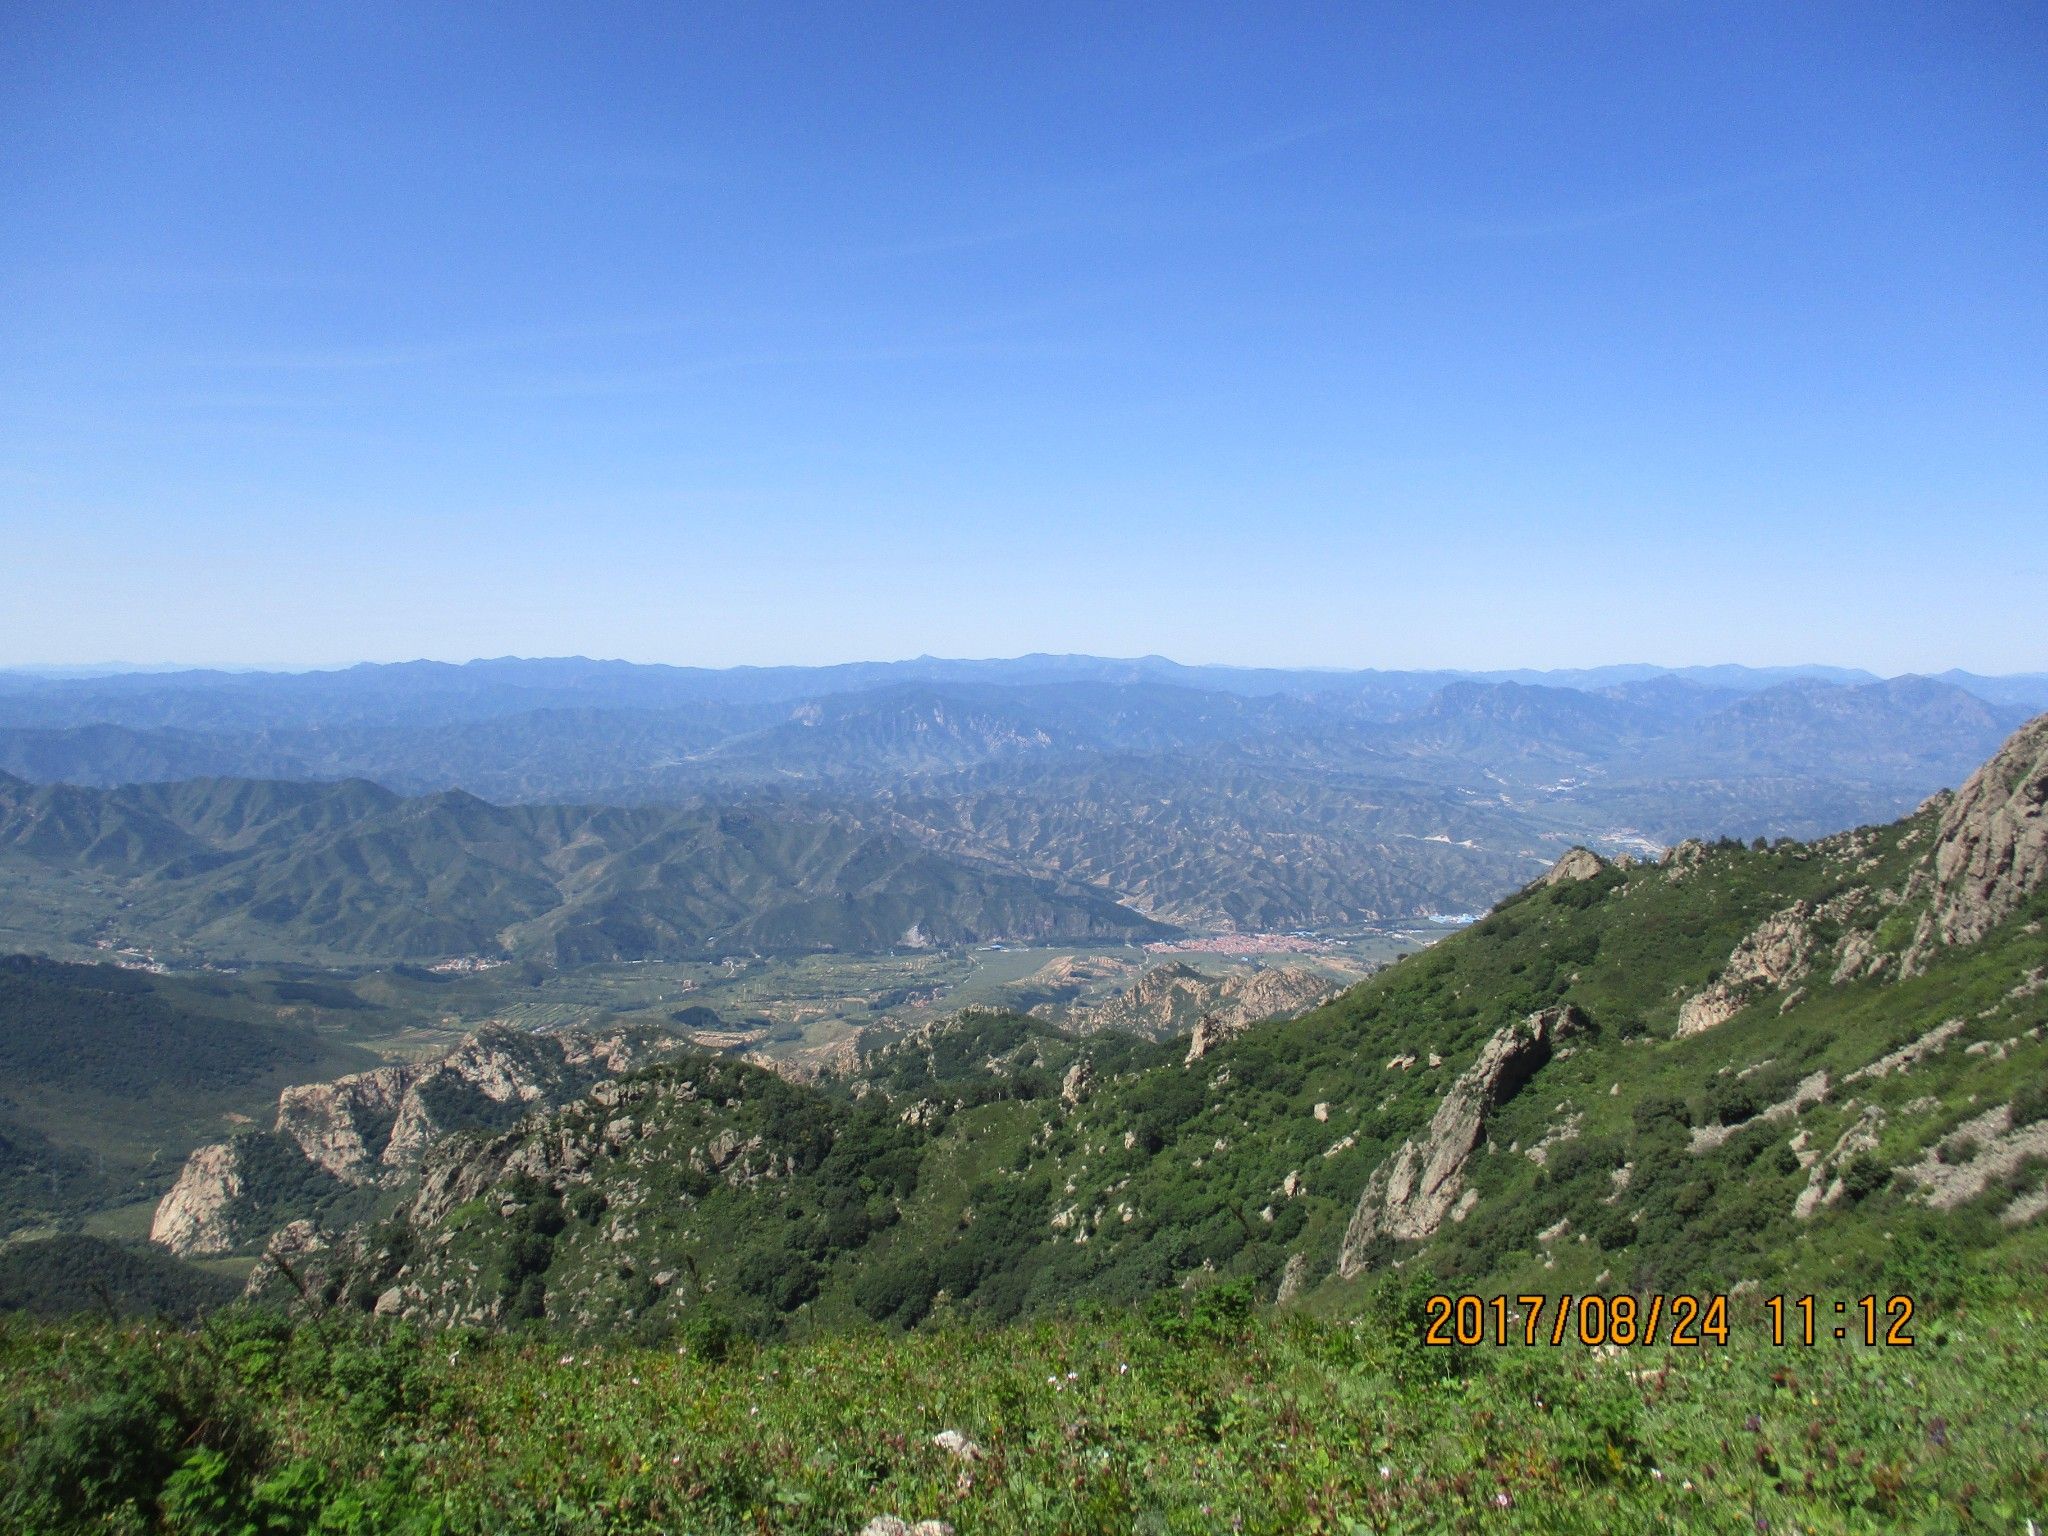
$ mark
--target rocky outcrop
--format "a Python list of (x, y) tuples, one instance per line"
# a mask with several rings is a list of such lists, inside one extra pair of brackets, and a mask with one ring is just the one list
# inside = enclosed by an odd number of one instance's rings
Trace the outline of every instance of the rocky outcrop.
[(1344, 985), (1315, 971), (1296, 967), (1276, 967), (1225, 977), (1211, 1007), (1196, 1024), (1185, 1061), (1192, 1064), (1218, 1045), (1265, 1021), (1295, 1017), (1341, 993)]
[(1190, 1061), (1259, 1021), (1296, 1016), (1336, 996), (1347, 984), (1306, 966), (1280, 965), (1214, 976), (1178, 961), (1159, 965), (1143, 973), (1132, 986), (1094, 1005), (1060, 1008), (1042, 1005), (1031, 1012), (1083, 1035), (1112, 1029), (1162, 1041), (1186, 1034), (1200, 1034), (1200, 1048), (1188, 1057)]
[(271, 1187), (282, 1181), (252, 1174), (253, 1165), (299, 1160), (342, 1186), (389, 1185), (412, 1175), (432, 1144), (458, 1130), (507, 1126), (532, 1106), (567, 1102), (598, 1081), (628, 1071), (662, 1054), (672, 1043), (666, 1036), (645, 1030), (537, 1035), (495, 1024), (466, 1037), (450, 1054), (428, 1063), (389, 1066), (327, 1082), (294, 1086), (281, 1093), (273, 1131), (195, 1150), (154, 1217), (150, 1238), (183, 1257), (218, 1255), (245, 1247), (299, 1211), (277, 1208)]
[(1678, 883), (1704, 864), (1706, 857), (1706, 846), (1698, 839), (1686, 839), (1666, 850), (1660, 861), (1660, 865), (1665, 871), (1665, 879), (1671, 883)]
[(1765, 993), (1795, 984), (1808, 973), (1815, 941), (1808, 923), (1813, 913), (1803, 900), (1769, 916), (1734, 947), (1719, 979), (1681, 1005), (1676, 1031), (1679, 1038), (1695, 1034), (1720, 1026)]
[(1596, 877), (1608, 868), (1607, 862), (1591, 850), (1574, 846), (1563, 855), (1534, 884), (1539, 888), (1577, 882)]
[(2010, 915), (2048, 876), (2048, 715), (2042, 715), (2017, 731), (1996, 755), (1970, 776), (1941, 814), (1932, 855), (1933, 895), (1906, 956), (1905, 969), (1910, 973), (1921, 970), (1936, 947), (1973, 944)]
[(1922, 1060), (1943, 1050), (1965, 1027), (1965, 1021), (1956, 1017), (1935, 1026), (1904, 1046), (1849, 1073), (1843, 1081), (1852, 1082), (1883, 1077), (1908, 1071)]
[(1568, 1005), (1544, 1010), (1497, 1031), (1441, 1100), (1423, 1140), (1408, 1140), (1374, 1172), (1360, 1198), (1344, 1238), (1337, 1268), (1346, 1279), (1364, 1270), (1369, 1247), (1381, 1236), (1416, 1242), (1433, 1235), (1461, 1201), (1466, 1164), (1482, 1139), (1487, 1118), (1550, 1060), (1558, 1041), (1585, 1028), (1584, 1017)]
[(1843, 1173), (1858, 1157), (1877, 1152), (1887, 1116), (1880, 1106), (1870, 1105), (1864, 1107), (1858, 1119), (1845, 1130), (1831, 1149), (1808, 1165), (1808, 1182), (1795, 1201), (1793, 1215), (1800, 1220), (1811, 1220), (1822, 1208), (1839, 1203), (1846, 1190)]
[(188, 1159), (177, 1181), (159, 1204), (153, 1220), (151, 1239), (181, 1255), (212, 1255), (230, 1252), (246, 1239), (241, 1218), (248, 1186), (240, 1144), (232, 1142), (198, 1148)]
[(409, 1089), (422, 1073), (420, 1067), (392, 1066), (340, 1078), (332, 1082), (288, 1087), (280, 1095), (274, 1128), (295, 1143), (309, 1160), (346, 1184), (361, 1185), (377, 1180), (381, 1155), (389, 1145)]
[[(1936, 1209), (1948, 1210), (1980, 1195), (1996, 1181), (2007, 1179), (2032, 1159), (2048, 1158), (2048, 1119), (2015, 1127), (2010, 1105), (2001, 1105), (1975, 1116), (1958, 1127), (1939, 1148), (1931, 1149), (1917, 1162), (1897, 1170), (1927, 1204)], [(2018, 1220), (2029, 1219), (2040, 1212), (2022, 1203)], [(2017, 1224), (2009, 1210), (2006, 1219)]]
[(1094, 1087), (1095, 1075), (1092, 1063), (1085, 1057), (1075, 1061), (1068, 1069), (1063, 1078), (1061, 1090), (1062, 1103), (1069, 1107), (1076, 1106), (1088, 1096)]
[(1306, 1287), (1308, 1275), (1308, 1264), (1305, 1254), (1296, 1251), (1287, 1260), (1278, 1283), (1275, 1299), (1276, 1305), (1285, 1305), (1296, 1299)]
[(1770, 1105), (1749, 1120), (1736, 1125), (1716, 1124), (1695, 1127), (1690, 1134), (1690, 1150), (1697, 1155), (1719, 1147), (1735, 1136), (1760, 1124), (1772, 1124), (1794, 1119), (1810, 1108), (1825, 1101), (1831, 1092), (1832, 1084), (1828, 1072), (1822, 1068), (1802, 1078), (1787, 1097)]

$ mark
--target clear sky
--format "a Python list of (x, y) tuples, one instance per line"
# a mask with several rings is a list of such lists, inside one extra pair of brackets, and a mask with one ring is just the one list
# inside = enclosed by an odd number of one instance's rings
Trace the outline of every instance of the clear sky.
[(2036, 3), (1388, 4), (558, 4), (118, 5), (10, 0), (0, 34), (0, 662), (311, 663), (566, 652), (713, 665), (1057, 650), (1347, 666), (1830, 661), (1885, 670), (2048, 668), (2048, 10)]

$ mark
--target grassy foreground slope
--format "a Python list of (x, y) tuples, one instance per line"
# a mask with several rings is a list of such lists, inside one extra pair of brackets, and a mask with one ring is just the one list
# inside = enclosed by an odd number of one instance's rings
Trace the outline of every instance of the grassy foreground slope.
[(1738, 1309), (1729, 1347), (1599, 1355), (1579, 1347), (1487, 1349), (1462, 1357), (1419, 1347), (1397, 1303), (1350, 1321), (1254, 1315), (1243, 1288), (1226, 1287), (1190, 1308), (1169, 1297), (1138, 1312), (984, 1330), (953, 1326), (900, 1337), (867, 1330), (758, 1349), (701, 1333), (684, 1349), (581, 1347), (479, 1334), (433, 1335), (224, 1313), (197, 1336), (154, 1328), (0, 1329), (0, 1517), (21, 1531), (348, 1532), (363, 1536), (863, 1531), (879, 1515), (973, 1533), (1740, 1532), (2020, 1532), (2048, 1511), (2048, 1318), (2010, 1295), (1955, 1309), (1912, 1350), (1771, 1348), (1758, 1317)]

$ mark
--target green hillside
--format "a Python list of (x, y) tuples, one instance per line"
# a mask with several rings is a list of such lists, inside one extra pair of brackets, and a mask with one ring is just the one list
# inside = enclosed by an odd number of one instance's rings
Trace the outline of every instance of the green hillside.
[[(1020, 1017), (969, 1016), (873, 1052), (850, 1084), (802, 1088), (729, 1060), (665, 1066), (497, 1138), (452, 1141), (430, 1156), (420, 1192), (307, 1262), (360, 1302), (439, 1322), (543, 1317), (584, 1330), (664, 1331), (709, 1308), (755, 1332), (863, 1318), (910, 1325), (935, 1311), (1008, 1319), (1088, 1299), (1129, 1302), (1178, 1283), (1244, 1278), (1268, 1294), (1339, 1296), (1398, 1265), (1480, 1290), (1726, 1290), (1740, 1283), (1940, 1294), (1985, 1260), (2038, 1262), (2048, 1145), (2047, 897), (2026, 858), (1982, 888), (1957, 875), (2028, 801), (2043, 768), (2038, 724), (1968, 787), (1903, 822), (1810, 844), (1683, 846), (1661, 865), (1610, 866), (1581, 854), (1473, 927), (1296, 1021), (1264, 1025), (1191, 1061), (1186, 1043), (1072, 1037)], [(1984, 919), (1982, 935), (1941, 942), (1961, 914)]]

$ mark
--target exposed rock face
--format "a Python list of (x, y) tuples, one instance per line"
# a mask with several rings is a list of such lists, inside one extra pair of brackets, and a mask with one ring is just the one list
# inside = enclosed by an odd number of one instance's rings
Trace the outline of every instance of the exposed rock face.
[(243, 1236), (237, 1217), (246, 1188), (241, 1153), (234, 1142), (202, 1147), (192, 1153), (174, 1186), (160, 1202), (153, 1220), (151, 1239), (182, 1255), (223, 1254), (238, 1246)]
[(1299, 1295), (1306, 1285), (1308, 1268), (1306, 1256), (1299, 1252), (1290, 1255), (1283, 1269), (1275, 1299), (1276, 1305), (1284, 1305), (1292, 1301)]
[(380, 1154), (387, 1149), (409, 1089), (422, 1073), (413, 1066), (391, 1066), (341, 1078), (329, 1083), (288, 1086), (280, 1095), (274, 1129), (293, 1140), (311, 1161), (344, 1182), (359, 1185), (376, 1181)]
[(1096, 1005), (1060, 1009), (1040, 1006), (1032, 1011), (1080, 1034), (1116, 1029), (1160, 1041), (1199, 1031), (1203, 1044), (1190, 1060), (1255, 1023), (1299, 1014), (1336, 996), (1346, 984), (1307, 967), (1286, 965), (1212, 976), (1182, 962), (1169, 962), (1146, 971), (1132, 986)]
[(1799, 901), (1769, 917), (1735, 946), (1720, 978), (1681, 1006), (1676, 1033), (1681, 1038), (1720, 1026), (1764, 993), (1794, 984), (1808, 974), (1814, 943), (1809, 923), (1812, 914), (1806, 902)]
[(1749, 1121), (1736, 1125), (1717, 1124), (1695, 1127), (1690, 1135), (1690, 1150), (1696, 1154), (1712, 1150), (1724, 1144), (1734, 1136), (1758, 1124), (1778, 1123), (1796, 1118), (1807, 1109), (1826, 1100), (1832, 1088), (1829, 1074), (1823, 1069), (1809, 1074), (1798, 1082), (1789, 1096), (1767, 1107)]
[(1918, 929), (1905, 964), (1909, 972), (1921, 969), (1934, 947), (1974, 943), (2011, 914), (2048, 877), (2048, 714), (2023, 725), (1989, 761), (1972, 774), (1942, 813), (1932, 854), (1934, 898)]
[(595, 1081), (627, 1071), (659, 1055), (670, 1042), (646, 1031), (536, 1035), (498, 1024), (478, 1031), (437, 1062), (385, 1067), (324, 1083), (293, 1086), (283, 1091), (267, 1147), (248, 1136), (196, 1150), (156, 1212), (150, 1238), (182, 1256), (218, 1255), (244, 1246), (277, 1225), (280, 1216), (250, 1173), (252, 1160), (261, 1152), (303, 1159), (342, 1185), (390, 1184), (410, 1175), (432, 1143), (458, 1129), (505, 1126), (535, 1104), (564, 1102), (581, 1094)]
[(1848, 1074), (1844, 1081), (1850, 1082), (1883, 1077), (1909, 1070), (1921, 1060), (1944, 1049), (1966, 1026), (1960, 1017), (1943, 1022), (1906, 1045)]
[(1837, 965), (1830, 977), (1831, 984), (1838, 986), (1865, 976), (1874, 976), (1880, 973), (1893, 957), (1876, 949), (1872, 933), (1856, 929), (1843, 937), (1839, 947)]
[(1586, 880), (1597, 876), (1608, 867), (1607, 862), (1598, 855), (1583, 847), (1573, 847), (1558, 859), (1548, 871), (1534, 883), (1541, 888)]
[(1584, 1028), (1584, 1018), (1568, 1005), (1543, 1010), (1498, 1031), (1442, 1099), (1421, 1144), (1411, 1138), (1375, 1171), (1361, 1196), (1346, 1233), (1339, 1259), (1339, 1273), (1348, 1279), (1363, 1270), (1367, 1248), (1381, 1235), (1414, 1242), (1433, 1235), (1460, 1202), (1465, 1165), (1482, 1140), (1486, 1119), (1551, 1058), (1556, 1042)]
[(1306, 968), (1279, 967), (1226, 977), (1209, 1011), (1199, 1020), (1192, 1034), (1186, 1062), (1196, 1061), (1218, 1045), (1245, 1032), (1254, 1025), (1269, 1020), (1294, 1017), (1340, 994), (1344, 985)]

